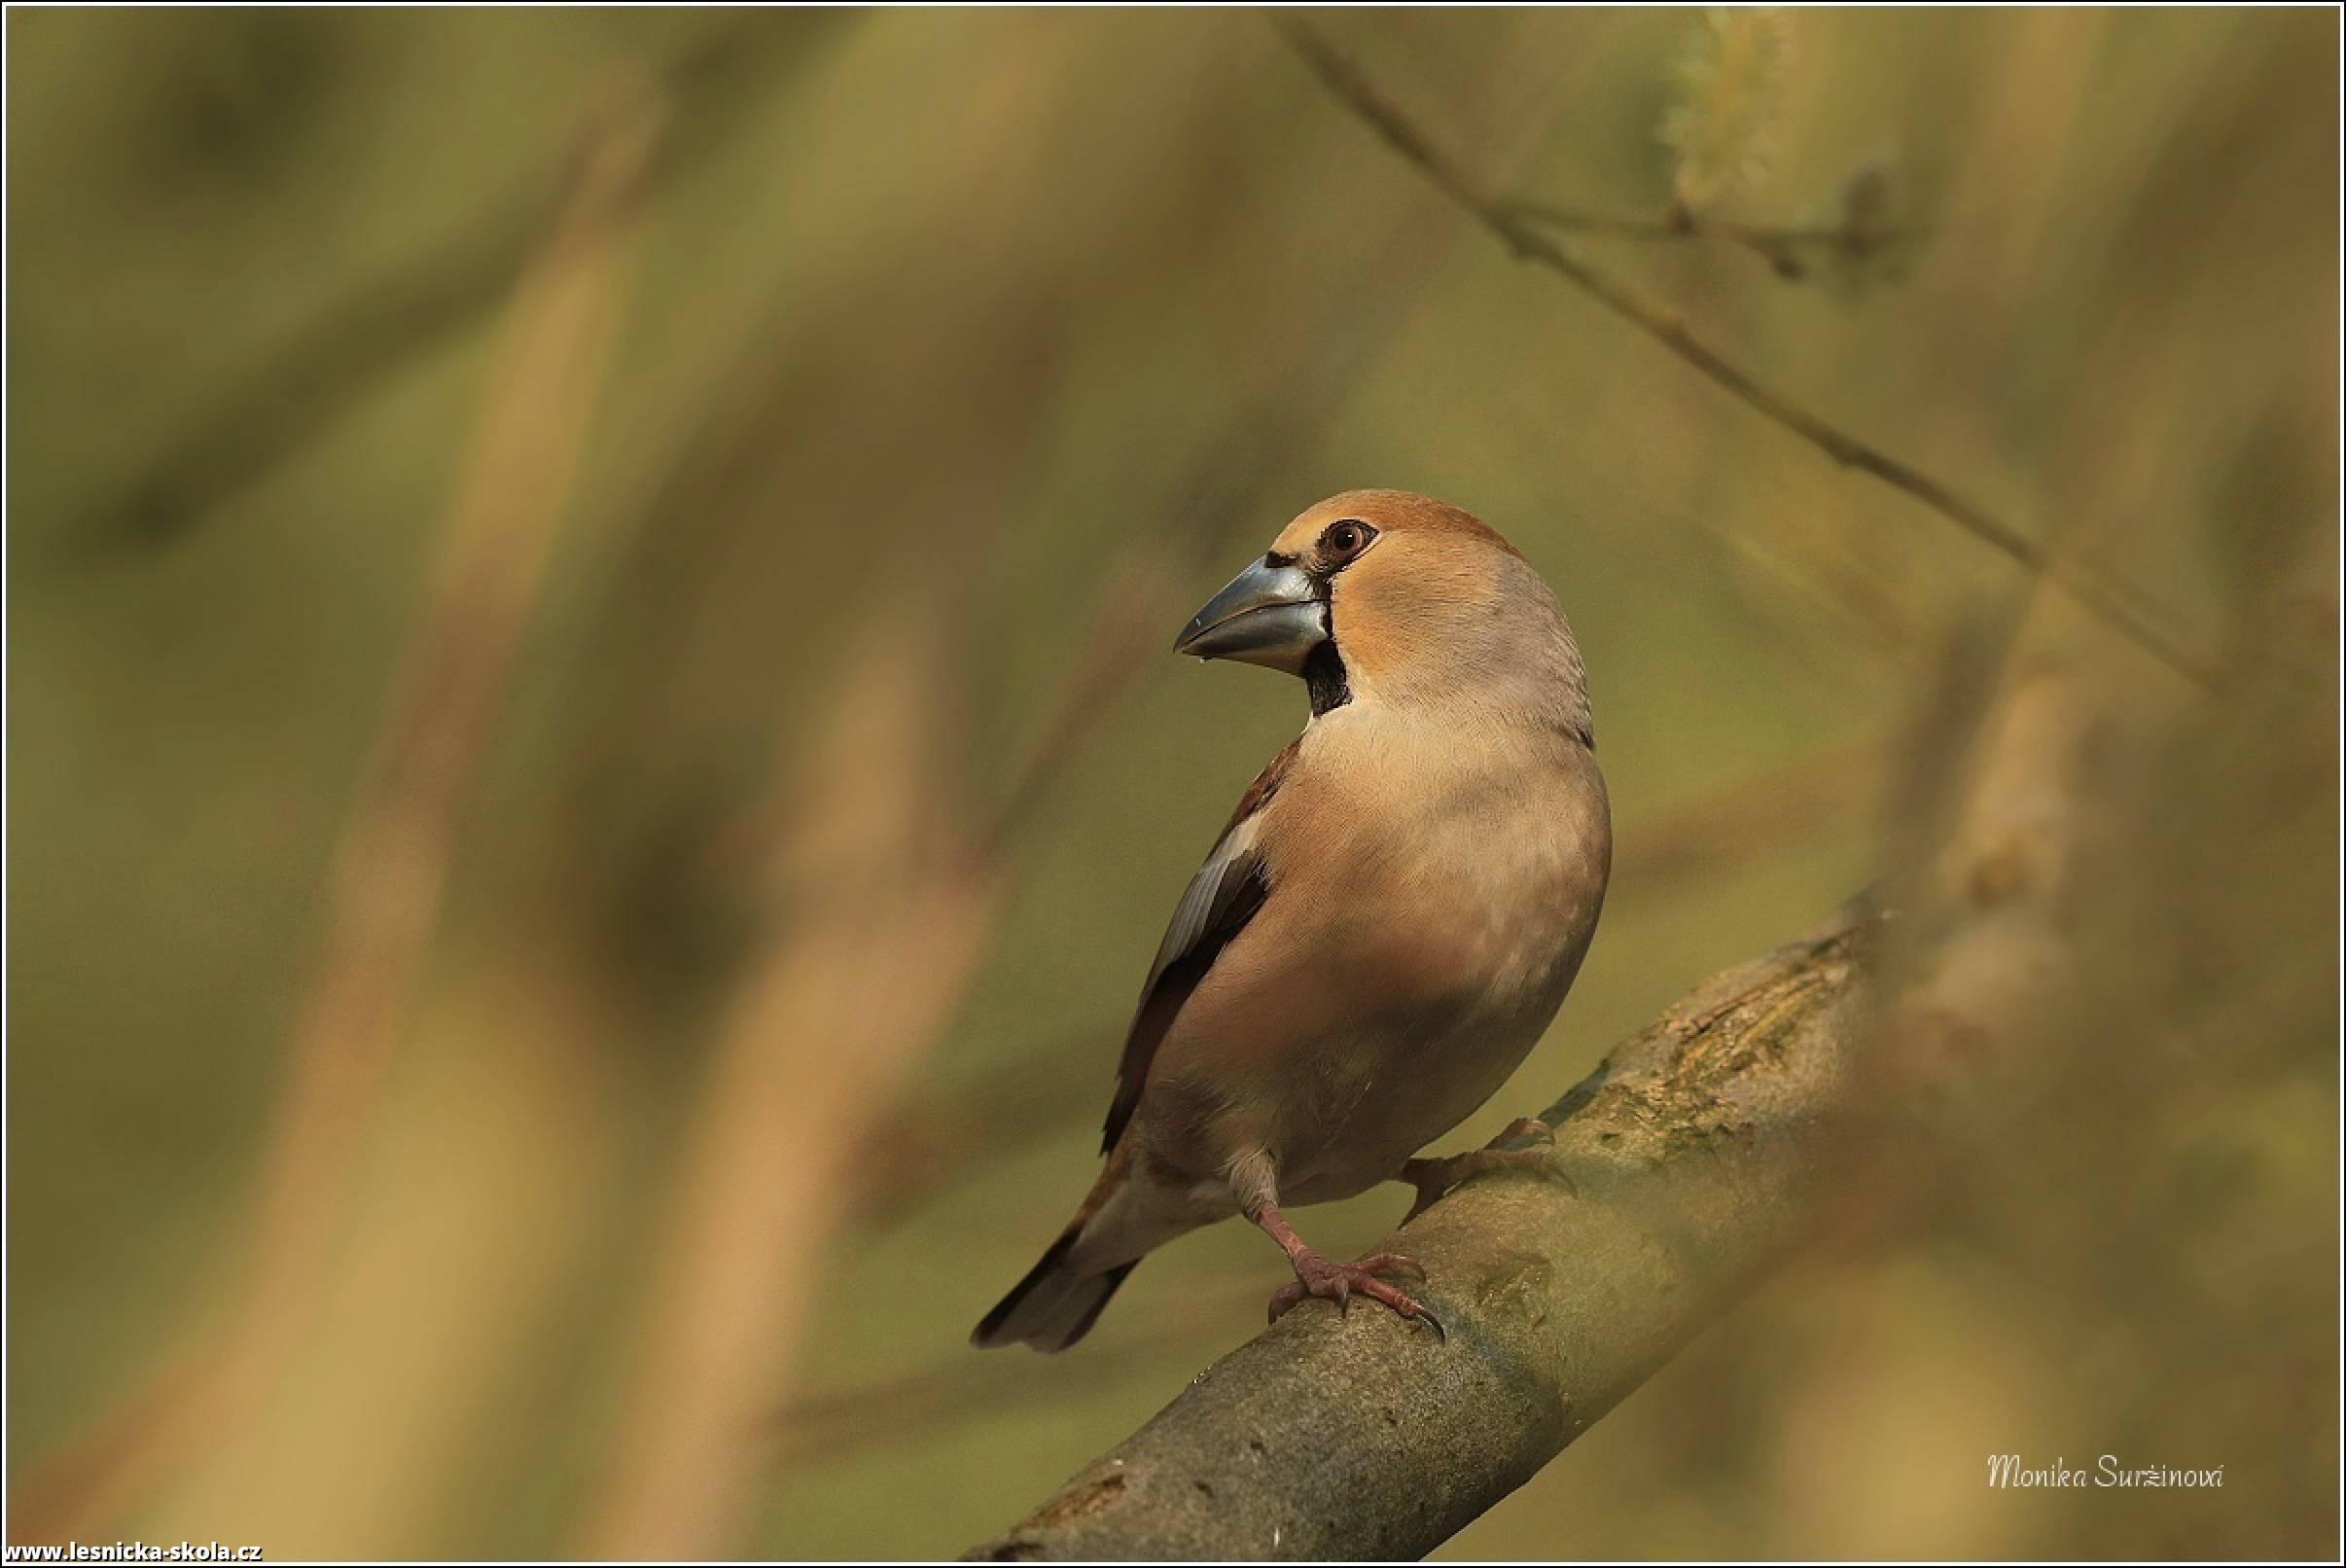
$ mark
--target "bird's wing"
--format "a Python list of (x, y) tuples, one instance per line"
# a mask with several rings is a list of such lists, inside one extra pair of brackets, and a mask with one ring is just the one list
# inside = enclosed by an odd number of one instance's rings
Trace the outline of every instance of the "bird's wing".
[(1296, 758), (1300, 741), (1291, 743), (1261, 773), (1245, 794), (1219, 842), (1185, 890), (1142, 989), (1142, 997), (1120, 1058), (1118, 1087), (1105, 1123), (1103, 1151), (1112, 1151), (1138, 1104), (1154, 1054), (1181, 1009), (1224, 948), (1261, 909), (1268, 890), (1267, 867), (1258, 844), (1263, 810)]

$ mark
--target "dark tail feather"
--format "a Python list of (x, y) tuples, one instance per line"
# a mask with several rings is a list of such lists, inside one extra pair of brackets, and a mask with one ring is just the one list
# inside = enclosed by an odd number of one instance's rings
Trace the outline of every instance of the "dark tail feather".
[(1055, 1352), (1074, 1344), (1090, 1330), (1118, 1287), (1136, 1265), (1137, 1260), (1097, 1274), (1081, 1273), (1066, 1264), (1081, 1229), (1079, 1224), (1062, 1234), (1036, 1265), (982, 1320), (971, 1336), (973, 1345), (983, 1349), (1022, 1342), (1044, 1352)]

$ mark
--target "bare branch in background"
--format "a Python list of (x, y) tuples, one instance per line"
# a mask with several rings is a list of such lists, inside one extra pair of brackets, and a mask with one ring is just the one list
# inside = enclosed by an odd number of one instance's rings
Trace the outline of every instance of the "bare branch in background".
[(996, 880), (940, 834), (925, 784), (933, 774), (937, 649), (912, 624), (875, 624), (813, 766), (813, 795), (789, 852), (833, 886), (849, 873), (856, 891), (809, 903), (759, 962), (721, 1030), (702, 1120), (688, 1158), (682, 1204), (655, 1292), (650, 1347), (589, 1546), (602, 1556), (704, 1555), (727, 1550), (757, 1467), (740, 1441), (768, 1411), (813, 1297), (821, 1254), (845, 1204), (839, 1179), (866, 1117), (935, 1044), (993, 933)]
[[(165, 544), (185, 534), (211, 511), (325, 433), (398, 372), (490, 311), (523, 276), (569, 197), (573, 175), (560, 161), (487, 203), (464, 227), (317, 312), (237, 380), (204, 400), (187, 430), (136, 468), (126, 487), (96, 518), (98, 543)], [(668, 61), (658, 82), (673, 108), (670, 127), (642, 179), (646, 197), (656, 194), (722, 145), (726, 125), (850, 14), (812, 12), (729, 22)]]
[(263, 1165), (249, 1267), (231, 1324), (26, 1475), (11, 1499), (12, 1526), (27, 1539), (67, 1539), (131, 1506), (205, 1435), (249, 1401), (312, 1304), (379, 1089), (412, 1012), (459, 835), (569, 498), (626, 292), (629, 234), (660, 129), (657, 101), (636, 96), (609, 105), (577, 139), (568, 190), (516, 292), (444, 530), (440, 558), (334, 855), (316, 970), (292, 1030), (285, 1090)]
[(1788, 396), (1767, 387), (1693, 335), (1675, 309), (1597, 268), (1537, 227), (1521, 208), (1497, 196), (1451, 154), (1434, 144), (1406, 114), (1312, 28), (1290, 15), (1272, 14), (1271, 23), (1332, 93), (1444, 194), (1509, 246), (1518, 258), (1539, 264), (1575, 285), (1771, 421), (1800, 437), (1842, 467), (1866, 473), (1913, 498), (2015, 562), (2047, 578), (2072, 599), (2177, 672), (2206, 688), (2215, 682), (2211, 670), (2148, 615), (2127, 603), (2115, 589), (1945, 483), (1850, 434)]
[(1499, 203), (1498, 210), (1513, 219), (1594, 237), (1654, 242), (1724, 242), (1750, 251), (1766, 262), (1777, 274), (1791, 280), (1807, 275), (1806, 254), (1831, 252), (1853, 261), (1867, 258), (1917, 235), (1911, 228), (1874, 228), (1852, 222), (1831, 225), (1771, 226), (1712, 217), (1679, 206), (1655, 216), (1635, 216), (1566, 207), (1532, 199)]
[(2021, 1051), (2059, 986), (2064, 907), (2091, 859), (2078, 807), (2097, 788), (2095, 726), (2072, 678), (2044, 674), (2021, 683), (2000, 710), (1947, 848), (1910, 889), (1932, 934), (1926, 948), (1888, 963), (1893, 926), (1864, 899), (1778, 952), (1715, 979), (1667, 1011), (1544, 1114), (1578, 1194), (1547, 1183), (1489, 1179), (1461, 1189), (1386, 1243), (1426, 1265), (1424, 1296), (1448, 1327), (1446, 1342), (1387, 1312), (1301, 1308), (1208, 1371), (1157, 1417), (975, 1557), (998, 1560), (1090, 1558), (1419, 1558), (1511, 1491), (1669, 1361), (1704, 1326), (1843, 1215), (1859, 1156), (1881, 1151), (1885, 1080), (1945, 1087), (1956, 1052), (1972, 1067)]

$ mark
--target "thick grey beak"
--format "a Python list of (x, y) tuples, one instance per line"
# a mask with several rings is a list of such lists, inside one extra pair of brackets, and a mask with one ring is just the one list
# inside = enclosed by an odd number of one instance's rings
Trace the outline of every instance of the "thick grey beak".
[(1307, 655), (1329, 636), (1325, 604), (1318, 598), (1312, 577), (1296, 565), (1273, 566), (1263, 559), (1247, 567), (1199, 610), (1176, 640), (1175, 651), (1207, 659), (1224, 659), (1250, 662), (1299, 674)]

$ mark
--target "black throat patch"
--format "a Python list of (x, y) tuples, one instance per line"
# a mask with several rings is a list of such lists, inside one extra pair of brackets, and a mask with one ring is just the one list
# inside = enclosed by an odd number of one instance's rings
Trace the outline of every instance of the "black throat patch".
[(1311, 713), (1315, 719), (1351, 701), (1347, 673), (1333, 637), (1316, 646), (1305, 659), (1302, 673), (1307, 685)]

